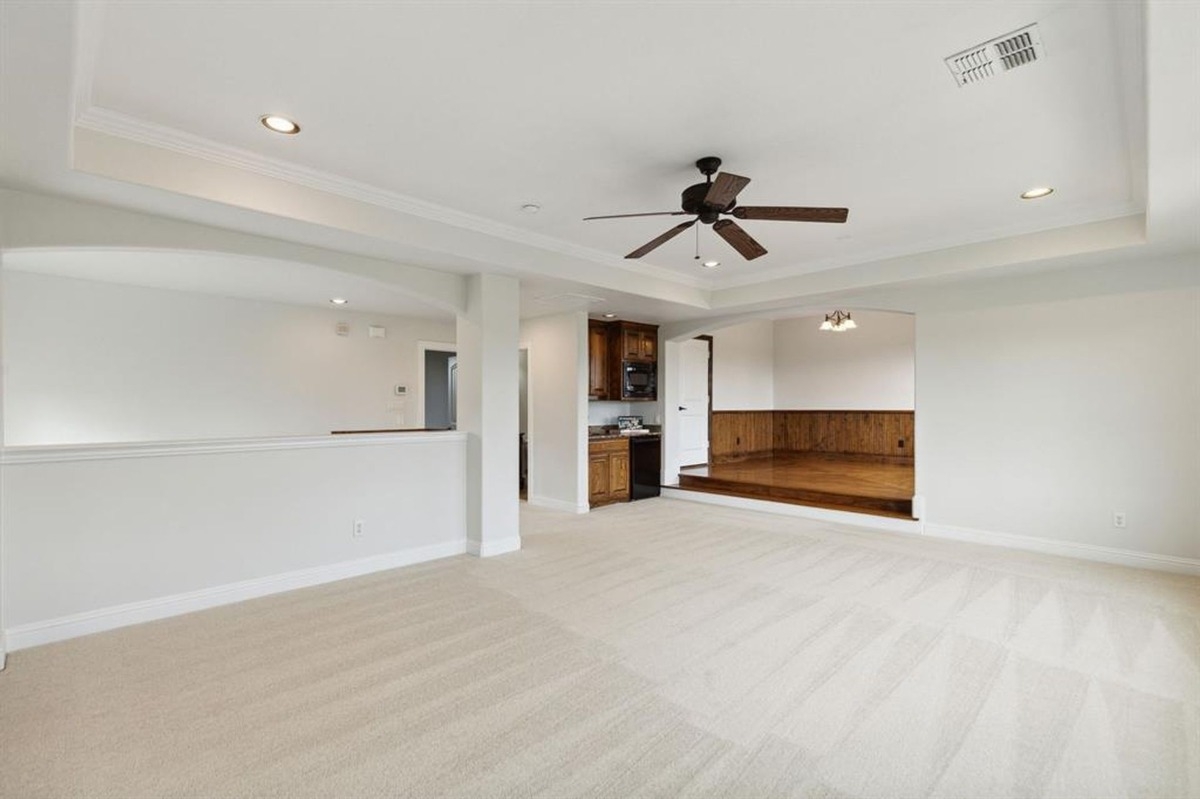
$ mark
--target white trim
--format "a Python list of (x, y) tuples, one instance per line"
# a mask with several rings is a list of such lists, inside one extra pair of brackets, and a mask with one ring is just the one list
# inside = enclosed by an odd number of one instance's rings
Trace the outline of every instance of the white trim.
[(527, 502), (531, 506), (540, 507), (569, 513), (582, 514), (589, 512), (590, 508), (588, 503), (578, 504), (572, 503), (567, 501), (529, 494)]
[(490, 557), (510, 553), (521, 549), (521, 540), (519, 535), (492, 541), (482, 542), (471, 540), (466, 541), (466, 553), (482, 557)]
[(919, 534), (922, 530), (922, 524), (916, 520), (909, 520), (845, 511), (840, 511), (801, 505), (694, 491), (664, 486), (661, 490), (661, 495), (669, 498), (771, 513), (888, 532)]
[(338, 563), (310, 568), (86, 612), (14, 627), (4, 631), (11, 651), (188, 613), (256, 598), (462, 554), (466, 551), (466, 542), (461, 539)]
[(1113, 564), (1122, 566), (1172, 572), (1200, 576), (1200, 559), (1189, 558), (1101, 546), (1090, 544), (1040, 538), (1015, 534), (986, 531), (938, 524), (926, 523), (924, 527), (925, 534), (933, 537), (991, 546), (995, 546)]
[(1200, 559), (1189, 558), (1086, 544), (987, 531), (854, 513), (664, 487), (661, 492), (664, 497), (804, 518), (889, 532), (926, 535), (930, 537), (1107, 563), (1123, 566), (1200, 576)]
[(466, 434), (458, 431), (416, 431), (409, 433), (354, 434), (261, 438), (134, 442), (113, 444), (58, 445), (5, 447), (0, 453), (0, 462), (6, 465), (118, 459), (279, 450), (334, 448), (426, 443), (438, 441), (466, 441)]
[(92, 104), (77, 113), (75, 125), (91, 131), (185, 155), (328, 193), (382, 208), (615, 268), (631, 275), (655, 277), (674, 284), (701, 289), (710, 288), (710, 281), (648, 264), (615, 257), (609, 253), (459, 211), (365, 183), (207, 139), (191, 133), (150, 122)]

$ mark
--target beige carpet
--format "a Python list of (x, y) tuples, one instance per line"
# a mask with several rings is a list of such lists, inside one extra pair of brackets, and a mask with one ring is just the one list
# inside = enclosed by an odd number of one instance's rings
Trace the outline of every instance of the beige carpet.
[(461, 557), (16, 653), (0, 680), (0, 797), (606, 796), (789, 797), (1200, 797), (1200, 580), (910, 537), (863, 533), (797, 520), (661, 499), (606, 508), (583, 518), (526, 510), (524, 551), (488, 560)]

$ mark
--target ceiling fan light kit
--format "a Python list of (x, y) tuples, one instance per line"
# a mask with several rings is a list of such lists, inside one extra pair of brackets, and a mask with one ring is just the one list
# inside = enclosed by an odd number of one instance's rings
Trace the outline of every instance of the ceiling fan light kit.
[(710, 156), (696, 160), (696, 167), (705, 177), (705, 181), (688, 187), (681, 193), (681, 211), (622, 214), (588, 217), (583, 221), (651, 216), (670, 216), (691, 215), (697, 218), (679, 224), (624, 257), (631, 259), (641, 258), (699, 222), (711, 226), (715, 232), (748, 261), (767, 254), (767, 250), (733, 220), (720, 218), (727, 215), (742, 220), (793, 221), (843, 223), (848, 219), (848, 208), (834, 208), (774, 206), (737, 206), (737, 196), (750, 182), (749, 178), (725, 172), (718, 172), (722, 162), (718, 157)]

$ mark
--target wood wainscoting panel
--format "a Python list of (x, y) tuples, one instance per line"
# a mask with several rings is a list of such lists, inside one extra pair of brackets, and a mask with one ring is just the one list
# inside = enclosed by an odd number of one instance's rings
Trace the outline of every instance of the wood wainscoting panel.
[(711, 416), (710, 443), (711, 461), (717, 463), (730, 462), (747, 458), (771, 456), (775, 445), (775, 428), (774, 411), (721, 411), (713, 410)]
[(914, 455), (914, 411), (813, 411), (775, 410), (774, 447), (775, 452), (807, 452), (912, 459)]
[(726, 463), (751, 458), (767, 457), (773, 454), (805, 452), (912, 461), (914, 455), (914, 411), (775, 410), (771, 411), (731, 411), (713, 410), (710, 434), (711, 462)]

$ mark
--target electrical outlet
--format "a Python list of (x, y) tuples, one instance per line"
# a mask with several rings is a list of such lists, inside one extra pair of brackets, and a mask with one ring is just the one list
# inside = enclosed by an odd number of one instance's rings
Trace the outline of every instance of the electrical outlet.
[(364, 520), (356, 520), (353, 522), (352, 535), (355, 538), (361, 538), (364, 533)]
[(1126, 528), (1126, 512), (1113, 512), (1113, 525), (1115, 528), (1124, 529)]

